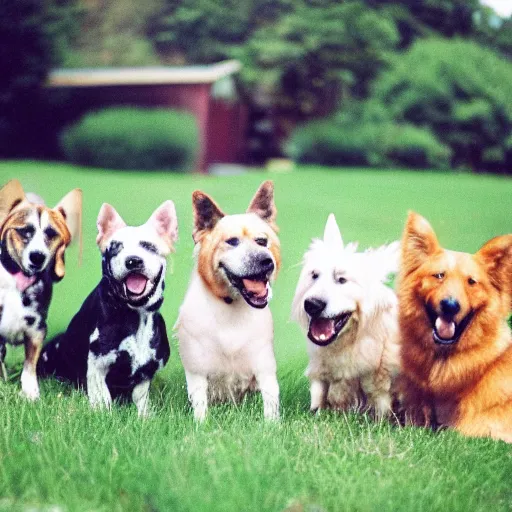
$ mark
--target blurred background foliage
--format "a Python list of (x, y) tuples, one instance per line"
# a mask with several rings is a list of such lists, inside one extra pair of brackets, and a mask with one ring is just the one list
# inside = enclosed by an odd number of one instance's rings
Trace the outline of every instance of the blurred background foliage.
[[(393, 165), (447, 167), (500, 172), (512, 169), (511, 129), (512, 19), (500, 18), (477, 0), (144, 0), (2, 0), (0, 8), (0, 154), (10, 156), (40, 152), (45, 143), (41, 118), (49, 107), (42, 85), (51, 67), (84, 67), (204, 64), (237, 57), (244, 65), (239, 81), (240, 94), (255, 114), (253, 134), (284, 142), (280, 145), (268, 143), (256, 158), (264, 159), (285, 153), (301, 161), (332, 162), (343, 165), (361, 161), (369, 165)], [(22, 142), (32, 132), (35, 143), (28, 148)]]

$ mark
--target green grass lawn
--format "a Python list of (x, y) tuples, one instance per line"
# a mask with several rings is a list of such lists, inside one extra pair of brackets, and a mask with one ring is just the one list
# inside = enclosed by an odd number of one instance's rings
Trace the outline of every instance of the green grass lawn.
[(84, 254), (82, 267), (78, 267), (76, 246), (67, 251), (67, 277), (55, 287), (49, 318), (50, 336), (63, 329), (100, 278), (100, 255), (95, 243), (97, 214), (103, 201), (113, 204), (128, 224), (142, 224), (166, 198), (175, 201), (180, 222), (180, 239), (167, 276), (166, 298), (162, 311), (169, 330), (173, 327), (192, 267), (191, 194), (197, 187), (212, 195), (228, 214), (244, 210), (260, 182), (271, 177), (275, 183), (283, 262), (270, 307), (273, 311), (283, 417), (278, 424), (265, 424), (259, 397), (251, 398), (239, 406), (214, 406), (205, 425), (195, 426), (186, 399), (185, 379), (174, 340), (170, 363), (155, 379), (152, 390), (155, 417), (140, 422), (133, 406), (115, 406), (111, 413), (90, 411), (86, 398), (66, 385), (48, 381), (41, 383), (42, 399), (34, 405), (18, 397), (22, 350), (10, 348), (7, 362), (12, 380), (0, 386), (0, 510), (176, 511), (187, 510), (232, 511), (288, 510), (292, 512), (354, 510), (361, 511), (512, 510), (512, 447), (498, 441), (465, 439), (453, 432), (431, 433), (423, 430), (374, 424), (364, 416), (325, 413), (315, 418), (308, 413), (308, 383), (303, 374), (307, 361), (306, 343), (297, 326), (289, 321), (290, 305), (300, 269), (300, 260), (312, 237), (321, 235), (327, 215), (334, 211), (346, 242), (359, 239), (363, 248), (398, 239), (409, 208), (418, 211), (431, 221), (442, 243), (449, 248), (474, 252), (489, 238), (511, 231), (512, 179), (454, 174), (345, 170), (303, 169), (287, 174), (252, 173), (233, 177), (218, 177), (91, 170), (49, 163), (1, 162), (0, 184), (14, 177), (52, 205), (71, 189), (80, 186), (84, 192)]

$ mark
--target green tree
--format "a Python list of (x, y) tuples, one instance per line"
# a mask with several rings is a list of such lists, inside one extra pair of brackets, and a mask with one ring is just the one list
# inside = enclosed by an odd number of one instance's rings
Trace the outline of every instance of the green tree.
[(135, 66), (154, 65), (160, 62), (152, 43), (146, 34), (151, 19), (163, 10), (165, 4), (165, 0), (146, 0), (142, 2), (138, 0), (100, 0), (95, 2), (88, 2), (84, 4), (80, 33), (75, 42), (74, 51), (64, 64), (69, 67), (124, 66)]
[(478, 0), (366, 0), (366, 4), (373, 8), (379, 8), (394, 20), (400, 33), (401, 38), (400, 47), (407, 47), (420, 37), (426, 37), (438, 35), (446, 37), (471, 37), (475, 31), (475, 15), (482, 9)]
[(394, 58), (391, 68), (380, 75), (374, 84), (372, 107), (377, 103), (390, 119), (396, 122), (406, 122), (430, 129), (441, 142), (449, 146), (453, 153), (453, 165), (476, 169), (512, 169), (512, 93), (512, 63), (489, 49), (472, 42), (459, 39), (449, 40), (434, 38), (418, 41), (405, 53)]
[(164, 8), (153, 17), (148, 26), (148, 33), (162, 59), (168, 62), (187, 62), (197, 64), (216, 62), (231, 56), (233, 48), (244, 44), (251, 34), (259, 27), (274, 23), (282, 14), (292, 10), (294, 0), (167, 0)]
[(364, 96), (371, 81), (385, 64), (399, 39), (394, 23), (390, 18), (358, 1), (339, 2), (324, 0), (296, 0), (293, 10), (281, 16), (274, 24), (262, 27), (251, 36), (245, 45), (235, 53), (243, 63), (242, 78), (254, 97), (263, 96), (269, 101), (280, 117), (291, 120), (290, 125), (300, 120), (327, 114), (336, 106), (341, 98), (351, 95)]

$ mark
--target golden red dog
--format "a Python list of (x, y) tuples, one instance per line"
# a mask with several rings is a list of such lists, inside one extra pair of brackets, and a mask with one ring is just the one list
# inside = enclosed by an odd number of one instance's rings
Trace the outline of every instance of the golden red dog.
[(451, 427), (468, 436), (487, 436), (512, 442), (512, 334), (507, 322), (512, 300), (512, 235), (499, 236), (489, 241), (475, 254), (455, 252), (441, 248), (432, 228), (426, 219), (415, 213), (410, 213), (403, 233), (401, 271), (398, 288), (399, 300), (399, 320), (401, 336), (402, 396), (406, 418), (411, 424)]

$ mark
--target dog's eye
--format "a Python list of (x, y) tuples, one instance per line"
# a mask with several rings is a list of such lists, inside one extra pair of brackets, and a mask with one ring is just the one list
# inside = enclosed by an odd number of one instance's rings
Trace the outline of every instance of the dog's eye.
[(240, 242), (239, 238), (235, 237), (233, 237), (226, 240), (226, 243), (234, 247), (238, 246)]
[(314, 270), (311, 274), (312, 279), (314, 280), (318, 279), (319, 275), (319, 273), (315, 271)]
[(55, 229), (51, 227), (47, 227), (44, 231), (46, 237), (50, 240), (54, 239), (58, 234), (56, 230)]
[(432, 276), (439, 280), (443, 279), (445, 277), (445, 273), (444, 272), (440, 272), (435, 274)]
[(31, 226), (27, 226), (22, 228), (17, 228), (16, 230), (20, 236), (26, 240), (27, 240), (31, 239), (35, 232), (35, 228)]
[(477, 282), (474, 278), (470, 277), (468, 279), (468, 283), (469, 285), (473, 285), (477, 283)]
[(345, 284), (347, 281), (347, 279), (343, 277), (339, 277), (338, 279), (337, 277), (337, 282), (340, 284)]
[(255, 241), (258, 245), (265, 247), (267, 247), (268, 241), (266, 238), (260, 237), (262, 238), (256, 238)]

